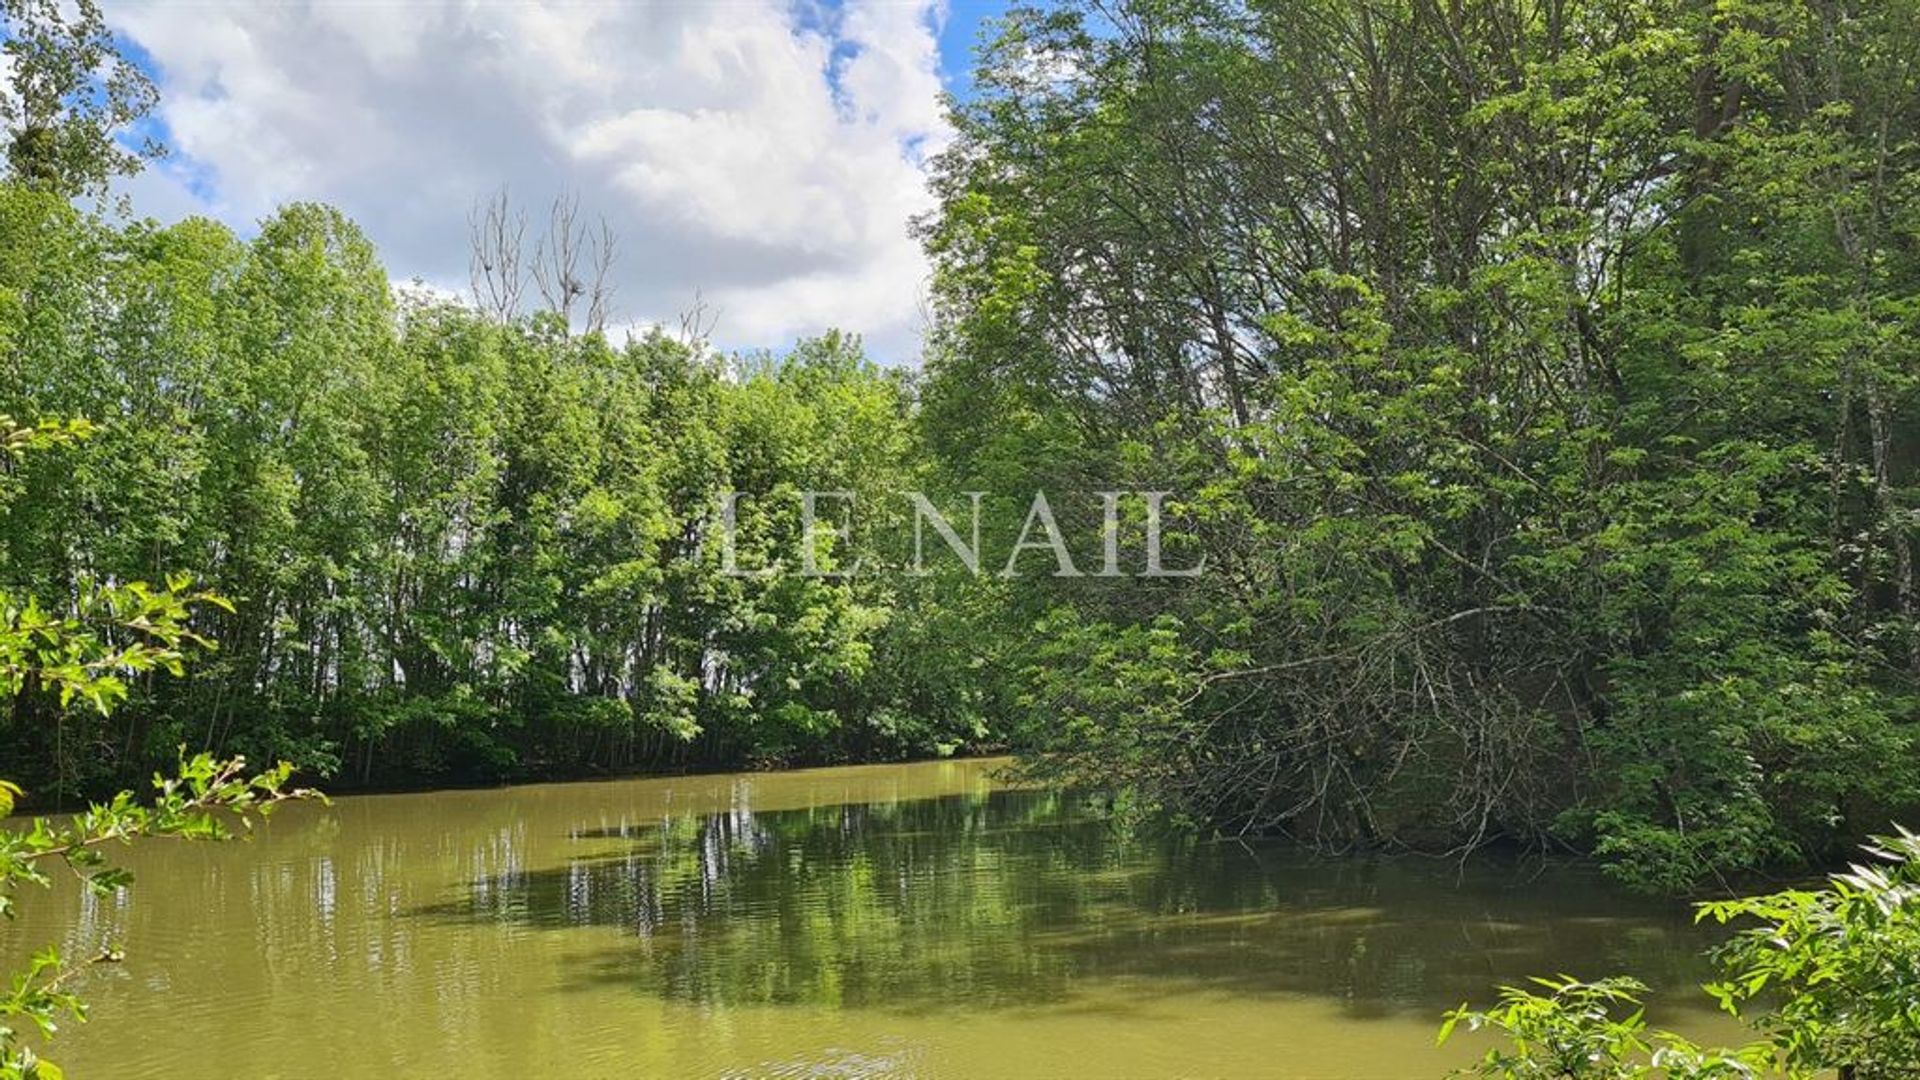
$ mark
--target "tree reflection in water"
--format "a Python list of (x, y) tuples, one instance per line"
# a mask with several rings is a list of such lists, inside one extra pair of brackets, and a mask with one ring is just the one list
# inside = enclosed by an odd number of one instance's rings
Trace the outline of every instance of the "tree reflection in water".
[(555, 930), (591, 926), (624, 928), (632, 946), (607, 952), (575, 976), (582, 984), (623, 983), (666, 998), (717, 1005), (798, 1004), (901, 1010), (1071, 1005), (1076, 988), (1095, 980), (1126, 979), (1139, 994), (1195, 991), (1330, 995), (1360, 1017), (1414, 1009), (1434, 1014), (1499, 982), (1541, 971), (1639, 971), (1661, 986), (1688, 987), (1703, 975), (1695, 959), (1701, 940), (1682, 908), (1649, 907), (1615, 893), (1583, 871), (1481, 860), (1464, 865), (1406, 858), (1319, 858), (1284, 845), (1132, 835), (1112, 827), (1072, 796), (1026, 789), (917, 800), (673, 817), (656, 826), (576, 831), (579, 854), (561, 868), (516, 871), (471, 882), (461, 897), (415, 911), (419, 916)]

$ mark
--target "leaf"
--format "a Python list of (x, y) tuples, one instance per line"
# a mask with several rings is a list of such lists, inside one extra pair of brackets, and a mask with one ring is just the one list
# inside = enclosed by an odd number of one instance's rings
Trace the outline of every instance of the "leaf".
[(1447, 1013), (1437, 1035), (1435, 1046), (1443, 1045), (1448, 1041), (1460, 1020), (1468, 1014), (1469, 1003), (1463, 1002), (1458, 1008)]

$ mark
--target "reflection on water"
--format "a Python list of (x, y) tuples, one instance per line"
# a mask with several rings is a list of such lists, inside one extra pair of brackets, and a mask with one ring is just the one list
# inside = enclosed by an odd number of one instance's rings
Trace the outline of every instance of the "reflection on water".
[(430, 918), (564, 930), (585, 925), (619, 928), (630, 942), (607, 952), (575, 978), (706, 1005), (824, 1005), (843, 1008), (984, 1010), (1065, 1000), (1082, 983), (1134, 976), (1173, 994), (1201, 985), (1238, 994), (1322, 994), (1359, 1017), (1406, 1009), (1428, 1018), (1468, 996), (1485, 996), (1491, 977), (1540, 969), (1557, 955), (1684, 982), (1694, 939), (1683, 920), (1622, 919), (1621, 898), (1570, 879), (1529, 879), (1517, 868), (1398, 860), (1316, 860), (1286, 849), (1232, 843), (1129, 839), (1055, 792), (1001, 790), (900, 802), (689, 816), (642, 828), (574, 830), (578, 853), (562, 865), (480, 877), (461, 897), (412, 912)]
[(1438, 1012), (1532, 972), (1628, 972), (1681, 991), (1699, 980), (1699, 937), (1681, 909), (1634, 903), (1573, 870), (1403, 859), (1321, 860), (1281, 846), (1124, 836), (1058, 793), (998, 788), (989, 762), (952, 763), (353, 799), (283, 815), (259, 843), (203, 848), (151, 845), (132, 851), (138, 887), (103, 904), (68, 890), (25, 902), (26, 919), (3, 938), (9, 956), (51, 939), (82, 955), (111, 940), (129, 950), (128, 963), (88, 974), (97, 1020), (62, 1041), (78, 1076), (204, 1077), (207, 1060), (266, 1062), (257, 1076), (1012, 1076), (1107, 1075), (1440, 1076), (1466, 1052), (1431, 1049)]

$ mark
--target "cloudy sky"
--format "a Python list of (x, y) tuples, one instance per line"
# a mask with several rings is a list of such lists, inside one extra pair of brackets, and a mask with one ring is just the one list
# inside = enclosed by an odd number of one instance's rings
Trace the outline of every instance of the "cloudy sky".
[(207, 213), (246, 231), (283, 201), (329, 201), (358, 221), (380, 247), (393, 277), (466, 290), (469, 207), (504, 186), (536, 221), (555, 194), (573, 192), (584, 216), (604, 216), (618, 236), (616, 322), (672, 321), (699, 294), (717, 318), (716, 341), (728, 347), (776, 347), (831, 325), (861, 332), (878, 359), (911, 363), (918, 351), (927, 269), (905, 222), (929, 205), (922, 162), (948, 138), (937, 97), (943, 88), (964, 93), (965, 64), (982, 19), (1003, 10), (1002, 0), (673, 0), (651, 3), (526, 0), (107, 0), (107, 18), (160, 86), (162, 135), (174, 153), (127, 186), (139, 212), (164, 219)]

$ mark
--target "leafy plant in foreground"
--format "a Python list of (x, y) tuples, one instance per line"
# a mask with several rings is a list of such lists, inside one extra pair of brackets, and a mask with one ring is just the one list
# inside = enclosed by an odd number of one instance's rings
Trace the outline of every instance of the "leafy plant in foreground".
[[(191, 591), (191, 579), (176, 576), (161, 590), (140, 582), (83, 588), (69, 613), (54, 613), (0, 591), (0, 700), (32, 693), (55, 693), (62, 709), (79, 700), (105, 716), (126, 698), (125, 676), (157, 669), (180, 673), (188, 650), (214, 646), (189, 628), (188, 619), (197, 604), (233, 608), (216, 594)], [(284, 800), (313, 797), (314, 792), (286, 787), (293, 767), (287, 762), (250, 776), (243, 758), (220, 760), (205, 752), (187, 758), (183, 753), (175, 776), (156, 776), (150, 805), (124, 790), (59, 824), (40, 816), (22, 828), (0, 829), (0, 915), (14, 917), (14, 893), (22, 884), (51, 885), (48, 867), (58, 860), (78, 875), (88, 889), (105, 896), (132, 882), (127, 870), (110, 865), (102, 848), (142, 837), (218, 840), (232, 836), (230, 820), (248, 828)], [(0, 1080), (59, 1080), (63, 1072), (24, 1040), (28, 1034), (51, 1038), (63, 1014), (84, 1020), (86, 1006), (67, 986), (75, 972), (51, 946), (41, 951), (0, 992)], [(82, 421), (48, 422), (24, 428), (0, 414), (0, 461), (89, 437), (93, 429)], [(0, 779), (0, 817), (11, 815), (22, 789)]]
[[(244, 759), (219, 760), (204, 752), (182, 760), (176, 776), (154, 778), (155, 797), (151, 805), (142, 804), (127, 790), (74, 816), (64, 826), (40, 816), (23, 829), (0, 830), (0, 915), (14, 916), (14, 892), (21, 884), (50, 885), (49, 864), (63, 862), (96, 894), (108, 895), (133, 881), (128, 870), (110, 865), (102, 848), (110, 843), (128, 843), (138, 837), (167, 837), (192, 840), (224, 840), (233, 835), (229, 819), (250, 830), (255, 816), (264, 817), (283, 801), (314, 797), (314, 792), (286, 787), (293, 766), (285, 761), (259, 774), (248, 776)], [(83, 967), (69, 966), (53, 946), (39, 951), (0, 994), (0, 1080), (59, 1080), (63, 1072), (22, 1039), (35, 1032), (43, 1039), (55, 1035), (62, 1014), (84, 1021), (86, 1010), (83, 1000), (68, 988), (68, 982)], [(0, 780), (0, 814), (10, 813), (19, 788)], [(118, 953), (107, 951), (96, 962), (118, 960)]]
[(1698, 918), (1724, 924), (1740, 920), (1751, 922), (1713, 954), (1722, 976), (1705, 987), (1727, 1013), (1748, 1022), (1763, 1038), (1738, 1049), (1705, 1049), (1669, 1032), (1648, 1032), (1640, 1006), (1643, 984), (1622, 976), (1587, 983), (1568, 977), (1532, 980), (1546, 992), (1503, 987), (1499, 1004), (1483, 1012), (1462, 1007), (1448, 1014), (1439, 1037), (1444, 1043), (1460, 1025), (1499, 1032), (1507, 1041), (1485, 1054), (1467, 1074), (1502, 1080), (1629, 1080), (1642, 1077), (1691, 1078), (1778, 1075), (1800, 1079), (1832, 1072), (1842, 1080), (1900, 1080), (1920, 1076), (1920, 835), (1902, 829), (1867, 846), (1876, 863), (1854, 865), (1819, 890), (1796, 890), (1698, 905)]
[(1903, 828), (1895, 836), (1878, 838), (1864, 849), (1877, 859), (1875, 864), (1855, 864), (1818, 891), (1790, 890), (1768, 895), (1700, 905), (1700, 917), (1724, 923), (1737, 919), (1757, 920), (1720, 949), (1717, 958), (1725, 977), (1706, 988), (1733, 1015), (1746, 1015), (1759, 1003), (1753, 1024), (1768, 1036), (1790, 1069), (1801, 1073), (1833, 1068), (1844, 1078), (1867, 1080), (1920, 1077), (1920, 836)]
[(1637, 1080), (1644, 1077), (1692, 1080), (1758, 1076), (1772, 1058), (1771, 1049), (1761, 1042), (1733, 1051), (1702, 1048), (1672, 1033), (1648, 1031), (1640, 998), (1647, 988), (1636, 980), (1622, 976), (1588, 982), (1564, 976), (1529, 980), (1546, 993), (1515, 986), (1502, 987), (1499, 1004), (1482, 1013), (1463, 1007), (1448, 1014), (1439, 1035), (1443, 1044), (1463, 1022), (1472, 1030), (1493, 1029), (1507, 1036), (1508, 1044), (1490, 1050), (1464, 1074), (1499, 1080)]

